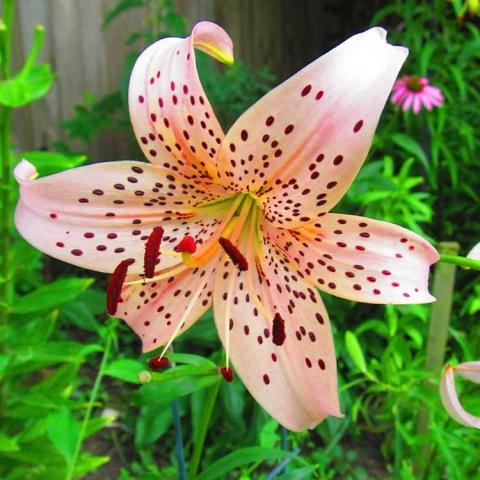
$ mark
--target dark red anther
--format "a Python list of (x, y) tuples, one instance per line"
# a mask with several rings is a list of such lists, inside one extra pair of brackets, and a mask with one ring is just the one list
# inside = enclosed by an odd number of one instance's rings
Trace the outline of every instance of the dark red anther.
[(162, 369), (163, 369), (169, 365), (169, 360), (165, 357), (156, 356), (151, 358), (148, 361), (148, 366), (150, 370), (154, 371), (158, 371)]
[(195, 241), (193, 237), (187, 235), (187, 236), (184, 237), (174, 249), (176, 252), (193, 254), (196, 250), (196, 245)]
[(128, 260), (124, 260), (118, 264), (111, 276), (106, 290), (106, 296), (107, 310), (110, 315), (115, 315), (116, 313), (121, 294), (122, 288), (127, 274), (128, 266), (132, 263), (131, 259), (126, 259)]
[(163, 227), (154, 227), (147, 241), (145, 246), (144, 261), (144, 272), (146, 278), (153, 278), (155, 271), (155, 266), (156, 266), (159, 254), (160, 246), (164, 232)]
[(226, 382), (230, 383), (233, 382), (234, 378), (234, 373), (233, 369), (226, 367), (221, 367), (220, 370), (221, 375), (222, 375)]
[(236, 246), (235, 246), (226, 238), (220, 236), (219, 242), (225, 252), (230, 258), (234, 264), (238, 267), (240, 271), (248, 271), (248, 263), (246, 259)]
[(279, 346), (283, 345), (286, 338), (285, 327), (285, 322), (277, 311), (273, 320), (272, 333), (272, 340), (275, 345)]

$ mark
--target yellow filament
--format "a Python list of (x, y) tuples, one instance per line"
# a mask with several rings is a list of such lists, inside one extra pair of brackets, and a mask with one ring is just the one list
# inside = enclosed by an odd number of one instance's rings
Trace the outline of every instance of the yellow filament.
[[(257, 238), (254, 235), (258, 232), (257, 219), (257, 209), (255, 209), (249, 228), (247, 250), (246, 254), (248, 259), (254, 259), (255, 255), (254, 250), (256, 250), (255, 246), (258, 244)], [(256, 289), (253, 283), (252, 268), (256, 268), (253, 264), (247, 273), (247, 283), (254, 300), (258, 308), (265, 317), (268, 320), (273, 323), (273, 317), (264, 305), (260, 299), (257, 294)]]
[(175, 329), (166, 345), (165, 345), (161, 354), (159, 358), (163, 358), (167, 350), (171, 345), (178, 334), (181, 328), (184, 321), (188, 316), (191, 312), (209, 279), (211, 273), (211, 269), (205, 276), (204, 280), (196, 291), (186, 309), (184, 313), (176, 325)]
[(191, 267), (202, 265), (211, 255), (217, 249), (218, 245), (217, 241), (221, 237), (223, 232), (228, 225), (244, 198), (240, 194), (234, 201), (220, 224), (213, 235), (200, 247), (198, 251), (191, 255), (191, 257), (187, 260)]
[(163, 271), (159, 274), (151, 278), (142, 278), (138, 280), (124, 282), (124, 286), (141, 284), (143, 285), (157, 281), (174, 276), (188, 269), (189, 267), (185, 265), (181, 264), (181, 265), (171, 269), (167, 271)]
[(225, 352), (226, 358), (225, 363), (227, 368), (229, 367), (230, 337), (230, 322), (231, 308), (233, 289), (235, 278), (236, 276), (232, 271), (227, 295), (227, 300), (225, 312)]

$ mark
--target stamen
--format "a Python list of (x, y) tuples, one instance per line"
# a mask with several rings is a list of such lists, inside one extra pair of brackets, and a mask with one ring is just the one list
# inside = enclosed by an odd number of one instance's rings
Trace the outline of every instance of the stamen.
[(235, 246), (226, 238), (220, 237), (218, 241), (227, 255), (229, 256), (235, 266), (236, 265), (240, 271), (248, 271), (248, 263), (246, 259), (236, 246)]
[(226, 367), (221, 367), (220, 370), (220, 372), (226, 382), (230, 383), (233, 382), (234, 378), (234, 372), (232, 368)]
[(283, 345), (286, 338), (285, 327), (285, 322), (277, 311), (273, 320), (272, 331), (272, 340), (275, 345), (279, 346)]
[(193, 254), (196, 250), (196, 245), (195, 241), (193, 237), (186, 235), (174, 249), (176, 252)]
[(107, 310), (110, 315), (115, 315), (116, 313), (123, 285), (126, 278), (128, 267), (132, 262), (131, 258), (121, 261), (115, 269), (110, 278), (106, 291), (106, 302)]
[(154, 227), (147, 241), (145, 246), (144, 261), (144, 270), (146, 278), (152, 278), (154, 275), (160, 249), (160, 246), (164, 232), (163, 227)]
[(154, 371), (158, 371), (168, 366), (169, 362), (167, 358), (159, 356), (151, 357), (148, 361), (148, 366), (150, 370)]

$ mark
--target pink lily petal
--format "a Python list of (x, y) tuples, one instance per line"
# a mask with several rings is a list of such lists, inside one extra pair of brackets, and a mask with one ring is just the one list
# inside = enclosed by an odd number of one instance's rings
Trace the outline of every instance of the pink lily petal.
[(480, 384), (480, 361), (473, 361), (471, 362), (465, 362), (454, 367), (455, 373), (472, 382)]
[[(195, 182), (159, 167), (144, 163), (125, 161), (90, 165), (36, 180), (36, 168), (24, 160), (15, 168), (15, 174), (20, 186), (21, 197), (14, 216), (17, 228), (24, 238), (40, 250), (54, 257), (72, 264), (102, 272), (112, 272), (121, 260), (132, 257), (135, 261), (129, 268), (129, 273), (142, 273), (145, 243), (154, 226), (163, 225), (165, 232), (163, 241), (165, 248), (172, 249), (186, 235), (192, 235), (200, 244), (212, 235), (219, 219), (200, 216), (195, 208), (196, 203), (215, 198), (202, 191)], [(165, 268), (180, 263), (182, 257), (161, 255), (161, 267)]]
[(216, 159), (218, 150), (224, 135), (199, 80), (195, 63), (195, 46), (221, 61), (229, 63), (233, 61), (231, 40), (225, 31), (216, 24), (209, 22), (200, 22), (193, 29), (190, 37), (185, 39), (177, 38), (168, 38), (160, 40), (150, 46), (139, 56), (132, 72), (129, 88), (129, 107), (132, 124), (139, 143), (145, 155), (151, 162), (180, 171), (192, 178), (201, 178), (208, 180), (216, 175)]
[(367, 303), (406, 304), (431, 302), (435, 300), (428, 291), (429, 266), (438, 260), (438, 254), (429, 243), (416, 234), (396, 225), (363, 217), (330, 213), (321, 218), (314, 228), (305, 228), (298, 231), (273, 228), (265, 223), (265, 232), (290, 259), (290, 265), (297, 270), (298, 274), (320, 289), (337, 296), (348, 299)]
[(200, 268), (188, 269), (183, 272), (165, 279), (144, 284), (126, 285), (122, 291), (122, 299), (118, 309), (117, 316), (124, 319), (140, 338), (142, 342), (143, 352), (147, 352), (164, 345), (170, 340), (190, 328), (212, 304), (213, 281), (218, 254)]
[[(214, 290), (214, 315), (219, 335), (231, 357), (233, 365), (250, 393), (265, 410), (289, 430), (298, 431), (313, 427), (327, 416), (340, 416), (336, 383), (336, 362), (328, 315), (316, 290), (310, 288), (280, 264), (280, 260), (266, 251), (266, 259), (255, 258), (251, 252), (247, 253), (248, 271), (239, 271), (228, 258), (221, 262), (216, 274)], [(283, 320), (284, 336), (274, 334), (272, 318), (278, 313)]]
[(454, 367), (450, 365), (446, 365), (441, 378), (440, 391), (443, 404), (450, 416), (459, 423), (465, 426), (480, 429), (480, 418), (469, 413), (462, 407), (456, 391), (454, 374), (457, 373), (466, 378), (474, 381), (480, 384), (480, 362), (470, 362)]
[(472, 250), (468, 253), (467, 257), (476, 260), (480, 260), (480, 243), (478, 243), (478, 244), (474, 246)]
[[(261, 197), (264, 203), (266, 218), (277, 225), (297, 226), (332, 208), (345, 193), (367, 155), (376, 126), (396, 76), (407, 55), (407, 50), (402, 47), (394, 47), (386, 43), (386, 32), (380, 28), (374, 28), (352, 37), (308, 66), (269, 93), (242, 115), (229, 131), (222, 145), (218, 165), (220, 178), (229, 190), (249, 189)], [(286, 196), (300, 204), (293, 213), (281, 201)], [(325, 194), (325, 203), (319, 206), (314, 195), (308, 195), (311, 189)]]

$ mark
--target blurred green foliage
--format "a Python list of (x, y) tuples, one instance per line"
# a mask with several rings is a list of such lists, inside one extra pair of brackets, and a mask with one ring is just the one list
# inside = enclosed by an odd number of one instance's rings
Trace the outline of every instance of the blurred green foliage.
[[(175, 354), (169, 358), (179, 364), (155, 379), (162, 380), (139, 386), (138, 374), (146, 368), (146, 356), (138, 356), (139, 343), (126, 325), (105, 320), (101, 280), (94, 286), (91, 278), (79, 277), (77, 271), (63, 270), (55, 281), (59, 266), (45, 261), (40, 253), (16, 236), (11, 255), (10, 282), (15, 286), (10, 304), (10, 327), (1, 329), (0, 375), (2, 384), (0, 450), (0, 477), (6, 479), (63, 479), (72, 462), (101, 358), (106, 358), (93, 416), (86, 425), (86, 442), (75, 464), (75, 477), (149, 480), (177, 478), (171, 410), (167, 402), (179, 399), (187, 456), (191, 453), (201, 420), (208, 387), (219, 380), (212, 372), (223, 356), (210, 311), (175, 343), (176, 352), (192, 352), (196, 355)], [(437, 397), (424, 389), (423, 381), (438, 382), (423, 370), (429, 306), (386, 306), (362, 305), (324, 296), (334, 327), (342, 404), (346, 419), (328, 419), (313, 431), (288, 435), (289, 452), (282, 451), (278, 425), (254, 402), (237, 377), (233, 383), (223, 383), (213, 415), (199, 478), (272, 479), (271, 470), (283, 459), (287, 469), (274, 478), (286, 480), (314, 478), (356, 480), (375, 478), (418, 479), (414, 464), (423, 444), (429, 443), (435, 452), (422, 478), (431, 480), (477, 478), (480, 467), (478, 434), (449, 420)], [(465, 251), (479, 240), (480, 220), (478, 161), (480, 121), (480, 30), (468, 17), (458, 24), (451, 4), (444, 1), (397, 0), (377, 12), (371, 23), (387, 25), (391, 42), (408, 46), (411, 52), (404, 73), (428, 76), (446, 95), (445, 107), (417, 115), (399, 112), (388, 104), (367, 162), (339, 209), (401, 224), (435, 240), (460, 240)], [(203, 84), (225, 127), (271, 87), (274, 79), (268, 71), (252, 72), (240, 62), (231, 67), (219, 67), (200, 54), (198, 64)], [(126, 97), (129, 75), (138, 51), (127, 56), (118, 91), (102, 98), (87, 92), (84, 104), (77, 106), (75, 116), (63, 125), (72, 140), (92, 141), (103, 128), (130, 129)], [(480, 286), (474, 272), (459, 272), (448, 354), (451, 360), (469, 361), (479, 358)], [(104, 28), (134, 7), (148, 7), (150, 13), (137, 31), (126, 39), (127, 45), (139, 40), (146, 45), (163, 36), (186, 34), (186, 20), (176, 13), (171, 0), (120, 0), (105, 17)], [(47, 66), (36, 72), (32, 64), (12, 80), (29, 84), (9, 93), (9, 85), (0, 85), (0, 103), (14, 107), (36, 100), (46, 93), (53, 79)], [(30, 152), (22, 153), (44, 176), (85, 163), (85, 156), (68, 154), (68, 145), (59, 146), (64, 153)], [(430, 413), (430, 429), (427, 437), (416, 434), (416, 413), (426, 404)], [(480, 412), (480, 399), (466, 382), (461, 391), (467, 410)]]

